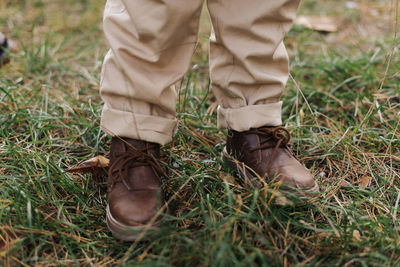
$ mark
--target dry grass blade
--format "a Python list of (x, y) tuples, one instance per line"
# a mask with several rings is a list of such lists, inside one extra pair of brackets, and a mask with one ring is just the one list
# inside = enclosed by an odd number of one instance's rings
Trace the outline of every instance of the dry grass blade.
[(81, 162), (75, 166), (68, 169), (67, 172), (72, 173), (77, 173), (82, 174), (91, 173), (97, 175), (105, 175), (107, 174), (107, 170), (109, 166), (109, 159), (108, 159), (103, 156), (97, 156), (95, 157)]

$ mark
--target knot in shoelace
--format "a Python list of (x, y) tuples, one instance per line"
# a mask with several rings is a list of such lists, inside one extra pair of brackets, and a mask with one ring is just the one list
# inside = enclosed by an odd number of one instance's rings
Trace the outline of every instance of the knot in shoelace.
[(265, 138), (261, 141), (259, 146), (248, 149), (252, 152), (263, 149), (274, 148), (269, 160), (263, 179), (267, 176), (277, 152), (279, 147), (289, 148), (290, 144), (289, 144), (291, 136), (289, 131), (283, 127), (264, 127), (260, 128), (249, 130), (249, 133), (258, 135)]
[(118, 155), (116, 159), (112, 164), (109, 169), (109, 175), (111, 182), (110, 191), (114, 187), (116, 183), (121, 182), (126, 186), (129, 191), (131, 188), (124, 178), (128, 176), (128, 169), (143, 166), (149, 166), (155, 171), (158, 176), (163, 174), (163, 169), (158, 163), (156, 159), (150, 154), (146, 153), (147, 148), (139, 149), (131, 150), (122, 153)]

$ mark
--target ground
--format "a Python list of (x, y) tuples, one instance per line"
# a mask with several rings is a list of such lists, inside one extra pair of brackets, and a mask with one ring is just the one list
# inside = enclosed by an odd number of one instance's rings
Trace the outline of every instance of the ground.
[(91, 0), (0, 0), (0, 30), (16, 41), (17, 46), (11, 57), (11, 63), (0, 71), (0, 265), (11, 266), (141, 265), (146, 266), (331, 266), (400, 265), (400, 189), (400, 119), (400, 70), (397, 33), (399, 0), (363, 0), (355, 1), (303, 0), (298, 15), (334, 18), (339, 30), (334, 33), (321, 33), (295, 25), (285, 40), (291, 59), (291, 78), (283, 98), (284, 124), (292, 133), (293, 148), (303, 163), (313, 171), (321, 187), (321, 194), (300, 206), (294, 206), (282, 197), (282, 192), (273, 184), (261, 190), (250, 189), (240, 182), (219, 160), (226, 133), (216, 128), (215, 99), (209, 89), (207, 54), (209, 29), (209, 19), (204, 13), (200, 36), (200, 43), (193, 58), (193, 67), (180, 84), (178, 109), (179, 127), (174, 143), (163, 148), (163, 164), (171, 176), (164, 185), (171, 212), (162, 216), (165, 222), (150, 239), (127, 243), (115, 240), (107, 229), (104, 221), (107, 190), (104, 177), (71, 174), (65, 171), (81, 161), (99, 155), (108, 156), (110, 139), (98, 128), (102, 104), (98, 91), (102, 60), (107, 48), (101, 29), (101, 17), (105, 1)]

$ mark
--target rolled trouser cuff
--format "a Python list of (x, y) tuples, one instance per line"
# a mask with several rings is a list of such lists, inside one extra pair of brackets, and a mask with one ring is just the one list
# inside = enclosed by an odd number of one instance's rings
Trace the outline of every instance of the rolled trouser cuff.
[(164, 145), (171, 142), (175, 133), (177, 124), (177, 120), (151, 115), (137, 114), (119, 110), (111, 109), (105, 105), (103, 108), (101, 120), (101, 127), (103, 131), (112, 136), (118, 136), (136, 139), (149, 142), (157, 143), (161, 145)]
[(258, 105), (253, 105), (237, 108), (224, 108), (220, 106), (218, 108), (218, 129), (229, 129), (241, 132), (249, 130), (252, 128), (256, 128), (264, 126), (277, 126), (282, 125), (281, 112), (282, 102), (266, 104)]

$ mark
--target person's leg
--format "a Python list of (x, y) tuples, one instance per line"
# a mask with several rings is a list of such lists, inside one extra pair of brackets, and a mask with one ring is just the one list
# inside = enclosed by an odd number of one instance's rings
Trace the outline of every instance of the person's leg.
[(125, 240), (135, 240), (145, 224), (156, 225), (155, 215), (164, 202), (161, 189), (162, 168), (157, 164), (160, 156), (160, 145), (168, 143), (172, 140), (177, 123), (175, 117), (176, 94), (171, 85), (183, 77), (190, 65), (197, 38), (199, 22), (203, 0), (170, 0), (166, 1), (152, 0), (108, 0), (104, 16), (104, 32), (111, 48), (105, 59), (101, 77), (101, 95), (104, 102), (101, 124), (102, 130), (113, 136), (110, 154), (109, 183), (109, 191), (107, 211), (107, 225), (115, 237)]
[(108, 0), (104, 16), (104, 32), (111, 48), (105, 58), (101, 78), (101, 94), (104, 104), (101, 120), (101, 126), (104, 131), (113, 136), (122, 136), (162, 144), (166, 144), (172, 140), (177, 123), (175, 116), (176, 100), (176, 91), (170, 86), (181, 79), (190, 66), (192, 56), (197, 40), (199, 20), (203, 1), (199, 0), (186, 1), (182, 0), (161, 1), (155, 0)]
[(310, 188), (315, 191), (317, 187), (310, 173), (285, 149), (286, 138), (282, 136), (287, 132), (278, 126), (282, 125), (280, 97), (285, 87), (289, 75), (288, 58), (283, 39), (290, 28), (297, 11), (299, 0), (254, 0), (250, 1), (234, 0), (208, 0), (208, 6), (214, 27), (215, 37), (211, 37), (210, 54), (210, 60), (212, 88), (219, 102), (218, 115), (218, 122), (219, 128), (229, 128), (226, 157), (232, 156), (249, 167), (245, 170), (239, 171), (245, 178), (254, 177), (252, 185), (261, 186), (259, 179), (274, 177), (286, 184), (300, 188)]

